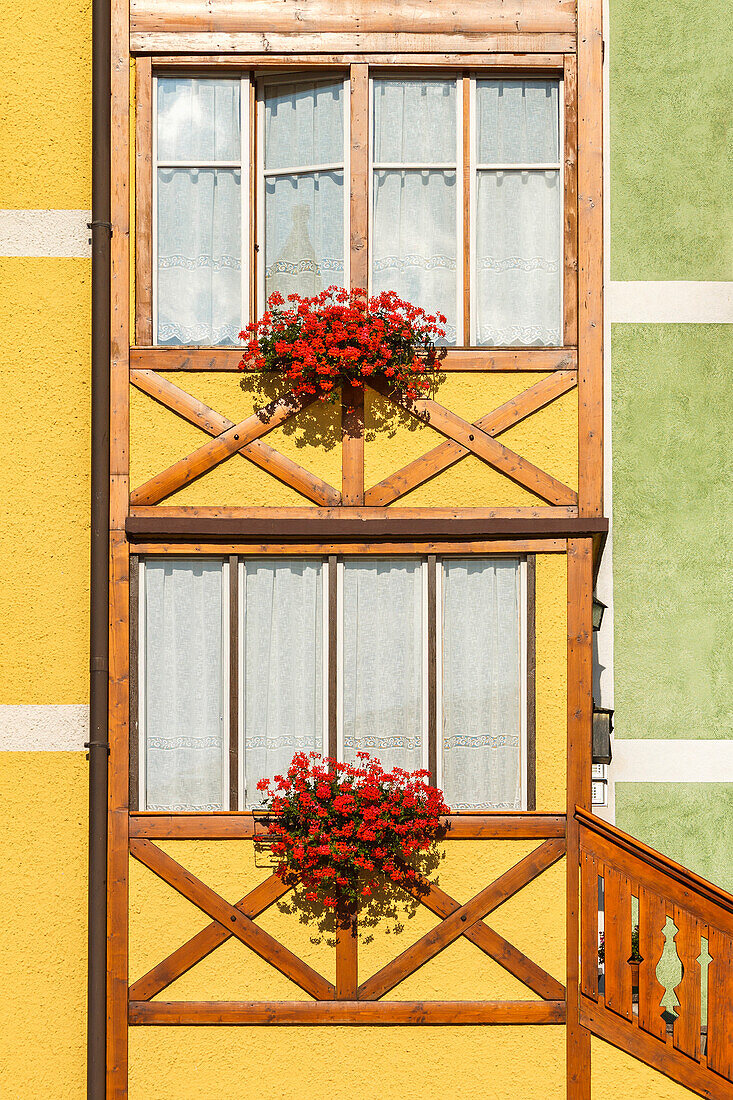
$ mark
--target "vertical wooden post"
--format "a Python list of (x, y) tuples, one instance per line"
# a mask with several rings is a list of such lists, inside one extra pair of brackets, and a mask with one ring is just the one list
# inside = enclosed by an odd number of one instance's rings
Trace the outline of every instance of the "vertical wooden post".
[(578, 0), (577, 84), (578, 126), (578, 302), (579, 512), (581, 516), (603, 515), (603, 180), (602, 135), (603, 94), (602, 83), (602, 0)]
[(358, 986), (358, 933), (357, 916), (339, 921), (337, 928), (336, 947), (336, 970), (335, 995), (337, 1000), (357, 1000)]
[(125, 523), (129, 508), (129, 247), (130, 215), (129, 192), (130, 93), (129, 6), (121, 0), (111, 0), (111, 208), (110, 395), (110, 615), (109, 688), (108, 881), (107, 927), (108, 931), (107, 986), (107, 1100), (126, 1100), (128, 1087), (128, 1044), (127, 1040), (128, 968), (129, 653), (129, 547), (125, 533)]
[(153, 108), (152, 99), (152, 75), (151, 56), (138, 56), (136, 60), (135, 131), (135, 293), (136, 342), (141, 345), (153, 344), (152, 321), (152, 242), (153, 238), (152, 227), (152, 148), (153, 144), (152, 129)]
[[(349, 267), (351, 288), (362, 288), (368, 293), (368, 225), (369, 161), (368, 139), (369, 127), (369, 70), (367, 64), (359, 63), (350, 67), (350, 246)], [(342, 504), (347, 505), (364, 505), (364, 388), (344, 385), (342, 392)]]
[(591, 1100), (590, 1034), (579, 1022), (579, 968), (580, 934), (579, 907), (580, 864), (579, 828), (574, 815), (575, 807), (589, 808), (591, 790), (592, 692), (592, 538), (568, 539), (567, 574), (567, 626), (568, 630), (567, 695), (567, 785), (566, 938), (567, 946), (566, 977), (567, 1001), (566, 1054), (567, 1100)]

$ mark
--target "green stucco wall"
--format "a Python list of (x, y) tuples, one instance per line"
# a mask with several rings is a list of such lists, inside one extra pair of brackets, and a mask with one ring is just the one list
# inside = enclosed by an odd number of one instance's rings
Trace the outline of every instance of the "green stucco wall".
[(733, 784), (623, 783), (616, 785), (616, 808), (617, 820), (622, 828), (643, 838), (645, 842), (723, 888), (733, 892)]
[(730, 186), (733, 157), (731, 101), (733, 97), (733, 26), (728, 5), (718, 0), (681, 0), (640, 3), (636, 0), (610, 0), (609, 46), (610, 90), (611, 278), (617, 280), (724, 280), (733, 277), (733, 190)]
[(733, 479), (731, 475), (731, 439), (733, 435), (733, 325), (619, 325), (612, 328), (613, 507), (614, 511), (614, 664), (616, 733), (623, 738), (724, 738), (732, 736), (731, 715), (733, 621), (732, 590)]

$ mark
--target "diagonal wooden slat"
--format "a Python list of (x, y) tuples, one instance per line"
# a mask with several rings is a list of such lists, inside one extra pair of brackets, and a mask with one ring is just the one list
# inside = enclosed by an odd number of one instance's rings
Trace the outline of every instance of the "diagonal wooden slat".
[(130, 494), (130, 505), (149, 506), (156, 504), (229, 458), (247, 444), (269, 432), (314, 402), (317, 398), (313, 395), (298, 397), (288, 393), (264, 409), (230, 428), (155, 476)]
[[(464, 933), (466, 939), (482, 950), (507, 971), (545, 1000), (564, 1000), (566, 990), (562, 984), (527, 957), (512, 944), (480, 920)], [(434, 884), (425, 881), (422, 889), (416, 888), (408, 891), (432, 912), (445, 919), (461, 908), (460, 904)]]
[[(453, 440), (447, 440), (433, 449), (401, 468), (379, 483), (368, 489), (365, 495), (365, 505), (386, 506), (466, 457), (472, 452)], [(565, 393), (577, 386), (577, 372), (573, 370), (559, 370), (514, 397), (496, 409), (477, 420), (473, 425), (492, 436), (496, 436), (543, 408)]]
[[(187, 392), (151, 370), (131, 369), (130, 380), (139, 390), (214, 437), (235, 426), (233, 422)], [(317, 504), (324, 506), (338, 506), (341, 502), (341, 493), (328, 483), (261, 440), (254, 440), (239, 449), (238, 453)]]
[(240, 910), (234, 907), (150, 841), (142, 839), (131, 839), (129, 847), (131, 855), (171, 886), (256, 953), (260, 957), (316, 999), (325, 1000), (333, 999), (335, 994), (334, 986), (273, 937), (258, 926)]
[[(133, 983), (129, 991), (130, 1000), (145, 1001), (157, 995), (231, 937), (233, 933), (215, 920)], [(291, 889), (275, 875), (271, 875), (268, 879), (261, 883), (240, 900), (234, 907), (252, 920), (285, 895)]]
[(363, 1000), (378, 999), (439, 953), (562, 857), (565, 852), (565, 840), (556, 839), (545, 842), (464, 905), (457, 909), (436, 927), (422, 937), (360, 986), (359, 995)]
[(431, 399), (420, 399), (411, 403), (403, 400), (389, 390), (389, 386), (379, 380), (369, 378), (368, 385), (421, 422), (431, 427), (483, 460), (495, 469), (551, 504), (562, 505), (577, 505), (577, 493), (561, 482), (500, 443), (487, 433)]

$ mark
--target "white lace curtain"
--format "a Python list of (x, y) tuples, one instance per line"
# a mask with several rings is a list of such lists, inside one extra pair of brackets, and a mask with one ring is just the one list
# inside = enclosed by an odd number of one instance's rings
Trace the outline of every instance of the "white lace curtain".
[(424, 707), (423, 661), (423, 592), (422, 563), (418, 561), (347, 561), (343, 567), (343, 672), (342, 712), (344, 760), (354, 761), (359, 750), (377, 757), (387, 769), (396, 766), (411, 770), (423, 767)]
[(441, 312), (447, 316), (446, 343), (455, 344), (457, 331), (457, 125), (455, 80), (384, 80), (373, 81), (374, 174), (372, 184), (372, 292), (392, 290), (430, 313)]
[(561, 345), (562, 227), (562, 185), (560, 168), (558, 82), (542, 80), (478, 80), (476, 86), (476, 139), (475, 314), (476, 342), (482, 346)]
[(242, 325), (241, 255), (241, 183), (240, 81), (224, 79), (160, 77), (157, 82), (157, 248), (156, 341), (162, 344), (236, 344)]
[(460, 559), (444, 561), (442, 580), (442, 783), (447, 803), (455, 810), (492, 809), (522, 809), (521, 754), (520, 628), (519, 563), (515, 560)]
[(222, 596), (223, 568), (219, 562), (178, 561), (174, 563), (150, 561), (144, 565), (144, 633), (145, 645), (144, 676), (140, 685), (143, 701), (145, 808), (152, 810), (183, 811), (210, 811), (228, 809), (228, 731), (225, 739), (225, 707), (223, 677)]
[(331, 285), (344, 285), (345, 270), (344, 205), (344, 123), (343, 82), (300, 82), (266, 87), (264, 104), (265, 124), (264, 144), (265, 256), (266, 293), (313, 295)]
[(243, 594), (244, 620), (242, 651), (245, 805), (250, 807), (262, 801), (255, 787), (258, 779), (285, 773), (296, 751), (323, 751), (323, 565), (318, 561), (280, 559), (276, 562), (248, 560), (243, 567), (244, 590)]

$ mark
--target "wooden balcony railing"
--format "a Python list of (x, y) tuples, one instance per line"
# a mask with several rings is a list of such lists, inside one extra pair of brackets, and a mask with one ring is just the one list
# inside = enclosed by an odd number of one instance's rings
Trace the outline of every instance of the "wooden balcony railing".
[[(566, 851), (564, 814), (514, 813), (457, 815), (447, 818), (447, 840), (536, 840), (534, 849), (464, 903), (429, 882), (414, 891), (414, 898), (440, 919), (438, 924), (374, 973), (362, 978), (359, 972), (359, 944), (355, 922), (337, 931), (335, 947), (335, 982), (331, 982), (256, 922), (289, 891), (273, 873), (233, 905), (160, 847), (158, 841), (256, 839), (261, 823), (248, 813), (175, 814), (134, 812), (129, 818), (129, 854), (199, 909), (210, 923), (128, 986), (128, 1020), (132, 1025), (201, 1024), (373, 1024), (564, 1024), (566, 1015), (565, 986), (486, 923), (486, 918), (560, 860)], [(233, 937), (307, 993), (312, 1000), (270, 1001), (162, 1001), (159, 995), (185, 973)], [(536, 999), (500, 1000), (383, 1001), (383, 997), (463, 936), (533, 993)]]
[[(581, 968), (579, 998), (580, 1023), (587, 1029), (709, 1100), (733, 1100), (733, 897), (584, 810), (575, 809), (580, 832), (581, 885)], [(682, 976), (673, 989), (662, 984), (671, 970), (681, 968)], [(604, 938), (603, 981), (599, 981), (599, 947), (601, 931)], [(638, 953), (632, 951), (632, 934), (638, 924)], [(707, 1016), (704, 1025), (705, 990), (707, 986)], [(673, 965), (659, 965), (663, 957)], [(638, 965), (638, 994), (635, 988)]]

